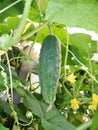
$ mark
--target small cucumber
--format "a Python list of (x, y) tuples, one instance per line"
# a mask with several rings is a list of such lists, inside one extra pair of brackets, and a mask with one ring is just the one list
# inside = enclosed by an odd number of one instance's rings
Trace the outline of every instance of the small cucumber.
[(51, 105), (53, 104), (56, 98), (56, 93), (58, 82), (60, 76), (61, 64), (61, 46), (60, 42), (56, 36), (54, 35), (48, 35), (43, 41), (43, 42), (40, 53), (39, 62), (39, 78), (42, 94), (43, 98), (45, 101), (46, 102)]

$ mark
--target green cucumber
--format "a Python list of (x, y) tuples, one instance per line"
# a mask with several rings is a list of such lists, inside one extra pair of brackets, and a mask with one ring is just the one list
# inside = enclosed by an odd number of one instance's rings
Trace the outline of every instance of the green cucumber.
[(47, 103), (51, 105), (53, 104), (56, 98), (56, 92), (58, 84), (59, 78), (60, 78), (61, 62), (61, 46), (60, 42), (56, 36), (54, 35), (48, 35), (43, 41), (43, 42), (40, 53), (39, 62), (39, 78), (42, 94), (43, 98), (45, 101)]

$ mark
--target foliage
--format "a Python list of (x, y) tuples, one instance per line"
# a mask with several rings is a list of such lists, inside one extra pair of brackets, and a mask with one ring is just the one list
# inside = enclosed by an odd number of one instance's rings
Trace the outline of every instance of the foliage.
[[(10, 0), (0, 0), (0, 129), (5, 130), (13, 129), (22, 130), (62, 130), (85, 130), (83, 129), (92, 130), (97, 130), (98, 128), (97, 122), (98, 114), (98, 107), (97, 109), (98, 101), (98, 63), (98, 40), (92, 40), (92, 38), (89, 34), (81, 33), (70, 34), (68, 27), (77, 27), (84, 28), (90, 31), (94, 31), (98, 34), (98, 16), (97, 18), (98, 10), (98, 1), (96, 0), (58, 0), (16, 0), (18, 1)], [(32, 73), (34, 73), (38, 76), (38, 64), (39, 66), (38, 55), (34, 51), (34, 46), (37, 42), (40, 47), (44, 39), (51, 34), (55, 35), (60, 39), (61, 43), (61, 54), (62, 58), (61, 71), (59, 82), (57, 85), (57, 89), (55, 97), (56, 99), (51, 109), (49, 109), (49, 104), (47, 104), (43, 98), (42, 93), (43, 90), (35, 92), (41, 87), (39, 81), (36, 89), (35, 86), (36, 82), (32, 84)], [(29, 52), (25, 50), (29, 48)], [(49, 92), (50, 90), (48, 87), (47, 89)], [(47, 88), (47, 82), (46, 85)]]

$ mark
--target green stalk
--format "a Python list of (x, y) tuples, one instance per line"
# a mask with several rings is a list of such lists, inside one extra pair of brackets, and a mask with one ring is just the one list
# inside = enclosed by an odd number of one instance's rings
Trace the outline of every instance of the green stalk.
[(46, 22), (34, 30), (27, 34), (21, 37), (20, 40), (26, 40), (27, 39), (39, 31), (49, 23), (50, 22)]
[(0, 9), (0, 14), (7, 10), (8, 9), (15, 5), (21, 1), (23, 0), (18, 0), (14, 2), (1, 10)]
[[(9, 76), (10, 77), (10, 87), (11, 87), (11, 100), (9, 99), (9, 104), (10, 104), (10, 107), (12, 111), (11, 116), (13, 116), (14, 119), (15, 119), (15, 122), (17, 123), (17, 130), (20, 130), (19, 122), (18, 122), (18, 116), (17, 116), (17, 113), (15, 112), (15, 110), (14, 110), (14, 103), (13, 103), (13, 83), (12, 83), (12, 72), (11, 72), (11, 66), (10, 66), (9, 58), (7, 52), (6, 52), (7, 64), (8, 64)], [(10, 98), (8, 97), (8, 98)]]
[(68, 90), (64, 84), (64, 80), (62, 83), (62, 85), (64, 89), (69, 95), (71, 98), (72, 96), (72, 95), (69, 90)]
[[(69, 50), (68, 50), (70, 54), (72, 54), (76, 61), (82, 66), (86, 68), (86, 66), (80, 61), (79, 60), (73, 53), (74, 52), (72, 52)], [(90, 77), (98, 84), (98, 80), (87, 70), (85, 68), (85, 70)]]
[(11, 93), (12, 102), (13, 100), (13, 88), (12, 77), (11, 66), (10, 65), (9, 58), (7, 53), (6, 51), (6, 55), (8, 67), (10, 80)]
[(2, 44), (2, 49), (6, 49), (6, 50), (10, 47), (14, 45), (18, 42), (21, 35), (23, 29), (26, 23), (28, 16), (31, 4), (32, 0), (26, 0), (24, 10), (21, 21), (20, 22), (13, 36), (10, 38), (8, 42), (6, 42), (3, 46)]
[(67, 65), (68, 53), (69, 47), (68, 49), (69, 43), (69, 41), (67, 28), (66, 26), (66, 51), (65, 56), (64, 69), (64, 79), (66, 76), (66, 70), (65, 66)]
[(84, 130), (88, 128), (92, 125), (92, 119), (88, 121), (81, 125), (77, 128), (74, 130)]
[(62, 85), (65, 91), (71, 96), (72, 96), (72, 95), (69, 90), (68, 90), (64, 84), (65, 79), (66, 75), (66, 67), (65, 67), (67, 64), (68, 55), (69, 45), (69, 40), (67, 28), (66, 26), (66, 51), (65, 55), (64, 68), (64, 75)]
[(78, 96), (79, 92), (79, 91), (84, 80), (87, 74), (87, 71), (82, 78), (77, 89), (75, 94), (75, 98)]
[[(86, 67), (74, 54), (74, 53), (69, 50), (68, 50), (71, 55), (72, 53), (72, 55), (75, 59), (82, 67), (86, 68)], [(91, 78), (98, 84), (98, 80), (86, 69), (84, 69)], [(66, 47), (63, 43), (62, 45), (65, 47)]]

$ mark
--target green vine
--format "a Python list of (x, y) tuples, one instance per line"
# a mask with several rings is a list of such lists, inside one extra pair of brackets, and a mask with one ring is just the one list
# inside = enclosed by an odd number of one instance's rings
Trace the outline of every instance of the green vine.
[[(88, 71), (86, 66), (74, 55), (72, 51), (68, 50), (69, 53), (72, 54), (72, 55), (75, 59), (83, 68), (92, 79), (98, 84), (98, 80)], [(62, 45), (66, 48), (66, 47), (63, 43)]]
[(18, 42), (21, 35), (23, 29), (26, 23), (28, 15), (29, 15), (29, 12), (31, 5), (32, 0), (26, 0), (24, 9), (23, 13), (22, 18), (20, 21), (19, 25), (18, 25), (16, 30), (13, 35), (9, 40), (10, 41), (7, 41), (3, 44), (1, 46), (2, 49), (6, 50), (10, 47), (14, 45)]

